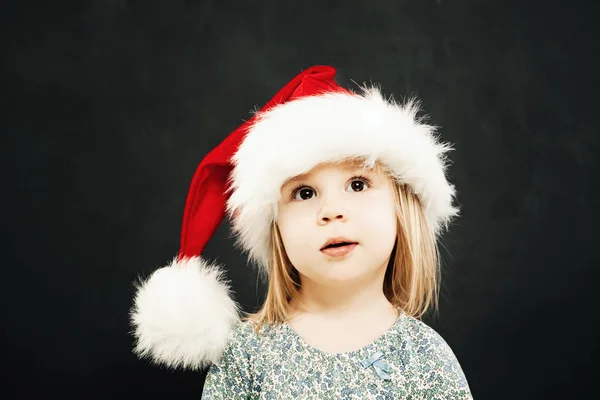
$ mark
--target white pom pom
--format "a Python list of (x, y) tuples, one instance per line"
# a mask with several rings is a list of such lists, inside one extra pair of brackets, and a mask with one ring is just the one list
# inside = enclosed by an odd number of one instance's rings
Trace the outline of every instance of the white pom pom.
[(231, 329), (239, 320), (239, 311), (237, 303), (230, 297), (230, 287), (222, 278), (223, 271), (217, 265), (210, 265), (198, 257), (179, 260), (175, 259), (166, 267), (158, 269), (145, 281), (138, 285), (133, 308), (131, 312), (131, 321), (136, 339), (135, 353), (141, 357), (149, 357), (156, 363), (171, 367), (181, 367), (187, 369), (202, 369), (217, 361), (226, 347)]

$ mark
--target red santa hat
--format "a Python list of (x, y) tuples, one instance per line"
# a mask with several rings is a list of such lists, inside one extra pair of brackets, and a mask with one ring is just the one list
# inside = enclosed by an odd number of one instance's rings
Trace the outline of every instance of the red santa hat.
[(418, 105), (414, 100), (401, 104), (385, 98), (376, 87), (363, 88), (361, 93), (354, 93), (339, 86), (334, 80), (336, 69), (328, 66), (316, 66), (303, 71), (286, 85), (257, 113), (233, 132), (201, 161), (192, 180), (185, 206), (179, 254), (168, 266), (158, 269), (147, 279), (138, 284), (131, 319), (136, 339), (135, 353), (162, 365), (195, 369), (203, 368), (218, 360), (227, 343), (230, 331), (239, 320), (239, 307), (234, 300), (222, 267), (208, 262), (201, 257), (204, 248), (225, 216), (229, 216), (239, 246), (244, 250), (263, 276), (268, 278), (269, 238), (271, 224), (277, 217), (276, 210), (282, 184), (290, 178), (308, 171), (320, 163), (341, 161), (348, 158), (361, 158), (370, 163), (378, 161), (387, 167), (397, 181), (408, 185), (420, 199), (433, 234), (438, 236), (459, 212), (453, 204), (455, 189), (446, 179), (446, 153), (451, 149), (450, 145), (439, 141), (434, 127), (417, 117)]

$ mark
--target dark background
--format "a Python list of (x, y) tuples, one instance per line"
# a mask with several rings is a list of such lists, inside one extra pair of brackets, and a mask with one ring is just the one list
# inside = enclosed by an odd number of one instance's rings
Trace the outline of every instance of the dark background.
[[(353, 81), (380, 83), (385, 93), (400, 97), (416, 93), (433, 122), (441, 126), (442, 138), (455, 144), (449, 178), (457, 187), (462, 216), (442, 239), (444, 277), (440, 317), (425, 320), (445, 338), (457, 355), (476, 399), (572, 398), (597, 393), (599, 260), (597, 240), (600, 172), (598, 122), (598, 8), (593, 1), (312, 1), (101, 1), (3, 2), (0, 14), (3, 48), (1, 106), (3, 275), (2, 280), (2, 390), (15, 398), (79, 395), (83, 398), (110, 398), (117, 395), (181, 398), (200, 397), (204, 373), (167, 371), (134, 357), (128, 319), (135, 279), (168, 262), (177, 252), (184, 201), (194, 171), (200, 159), (298, 72), (316, 63), (337, 66), (339, 84), (355, 88)], [(228, 275), (246, 312), (258, 306), (263, 292), (223, 225), (203, 255), (229, 266)]]

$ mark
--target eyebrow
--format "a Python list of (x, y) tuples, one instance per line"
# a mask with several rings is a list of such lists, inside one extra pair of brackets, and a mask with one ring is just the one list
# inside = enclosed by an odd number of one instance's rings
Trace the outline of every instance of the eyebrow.
[(300, 181), (305, 180), (308, 178), (309, 174), (301, 174), (296, 176), (292, 178), (291, 178), (286, 181), (286, 185), (288, 183), (296, 182)]
[[(368, 171), (372, 171), (369, 169), (364, 167), (359, 164), (357, 165), (340, 166), (340, 168), (342, 168), (346, 171), (353, 172), (366, 170)], [(287, 184), (305, 180), (309, 178), (309, 173), (304, 173), (296, 176), (286, 181), (283, 186), (287, 185)]]

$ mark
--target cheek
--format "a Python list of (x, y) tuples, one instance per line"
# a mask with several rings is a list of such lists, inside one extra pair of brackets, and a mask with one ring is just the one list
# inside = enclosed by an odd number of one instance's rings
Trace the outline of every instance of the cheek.
[(362, 206), (362, 211), (356, 215), (360, 215), (360, 228), (365, 240), (378, 245), (377, 247), (386, 248), (393, 246), (396, 240), (397, 232), (397, 223), (395, 209), (393, 202), (386, 199), (378, 199)]
[(279, 215), (278, 224), (281, 237), (284, 247), (289, 258), (293, 261), (297, 256), (302, 254), (302, 245), (310, 244), (311, 234), (310, 223), (314, 224), (314, 216), (309, 221), (309, 218), (301, 212), (293, 212), (284, 212)]

